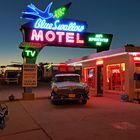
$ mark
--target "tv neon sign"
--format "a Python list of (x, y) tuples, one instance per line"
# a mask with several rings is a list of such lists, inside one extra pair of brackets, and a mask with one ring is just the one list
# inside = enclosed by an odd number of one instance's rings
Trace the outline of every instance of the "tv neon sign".
[(55, 22), (50, 22), (46, 20), (40, 18), (38, 19), (37, 20), (34, 25), (34, 28), (41, 29), (57, 30), (66, 31), (81, 32), (85, 31), (86, 27), (87, 26), (83, 24), (81, 25), (74, 21), (70, 21), (69, 23), (61, 23), (61, 21), (59, 19), (55, 20), (53, 21)]
[(33, 58), (37, 56), (37, 51), (33, 48), (25, 48), (23, 52), (25, 57), (28, 58)]

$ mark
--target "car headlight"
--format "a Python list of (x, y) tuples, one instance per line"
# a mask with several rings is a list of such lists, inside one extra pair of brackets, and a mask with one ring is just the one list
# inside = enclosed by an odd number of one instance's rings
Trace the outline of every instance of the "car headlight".
[(59, 88), (58, 87), (54, 87), (54, 91), (56, 94), (59, 90)]
[(89, 87), (87, 85), (85, 88), (85, 92), (88, 93), (89, 91)]

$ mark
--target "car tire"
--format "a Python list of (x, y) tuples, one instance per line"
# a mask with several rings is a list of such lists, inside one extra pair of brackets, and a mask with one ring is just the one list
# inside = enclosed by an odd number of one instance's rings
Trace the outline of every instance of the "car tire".
[(2, 119), (0, 125), (0, 129), (4, 129), (5, 125), (5, 121), (6, 120)]
[(87, 100), (82, 100), (82, 104), (86, 104), (87, 102)]
[(52, 100), (52, 103), (55, 105), (59, 104), (58, 103), (58, 101), (54, 100), (56, 101)]

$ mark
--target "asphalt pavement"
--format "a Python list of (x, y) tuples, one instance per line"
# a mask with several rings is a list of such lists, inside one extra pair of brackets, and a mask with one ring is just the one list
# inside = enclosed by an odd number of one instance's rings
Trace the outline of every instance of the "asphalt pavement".
[[(15, 84), (11, 83), (13, 84), (4, 84), (0, 85), (0, 101), (7, 101), (9, 100), (9, 96), (13, 95), (15, 98), (15, 100), (22, 100), (23, 96), (22, 98), (23, 95), (22, 94), (24, 91), (23, 87), (20, 85)], [(40, 82), (38, 82), (38, 87), (34, 87), (33, 86), (32, 91), (34, 94), (36, 99), (41, 98), (48, 98), (50, 95), (50, 83)]]
[(6, 94), (6, 90), (0, 88), (0, 96), (4, 99), (1, 98), (1, 103), (6, 103), (8, 107), (9, 113), (6, 119), (5, 129), (0, 129), (0, 140), (113, 140), (139, 140), (140, 136), (140, 104), (131, 103), (127, 102), (123, 102), (117, 98), (99, 97), (91, 97), (86, 105), (79, 103), (72, 102), (59, 104), (60, 105), (53, 105), (48, 97), (50, 93), (48, 89), (46, 83), (33, 90), (36, 91), (36, 100), (31, 100), (25, 101), (21, 99), (22, 88), (16, 88), (10, 85), (9, 92), (7, 95), (14, 94), (16, 95), (17, 101), (10, 101), (6, 100), (6, 95), (1, 95), (2, 94)]

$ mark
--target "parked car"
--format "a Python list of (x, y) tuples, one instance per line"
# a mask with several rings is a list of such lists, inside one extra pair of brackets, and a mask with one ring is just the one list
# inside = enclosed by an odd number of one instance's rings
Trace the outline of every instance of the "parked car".
[(89, 88), (87, 84), (85, 83), (80, 82), (80, 75), (78, 74), (56, 74), (52, 81), (51, 90), (51, 99), (54, 104), (55, 104), (62, 100), (73, 100), (82, 101), (83, 104), (86, 104), (88, 99), (89, 99), (89, 95), (88, 97), (89, 92)]
[(7, 84), (12, 83), (17, 83), (18, 85), (21, 75), (21, 70), (6, 70), (5, 73), (5, 81)]

